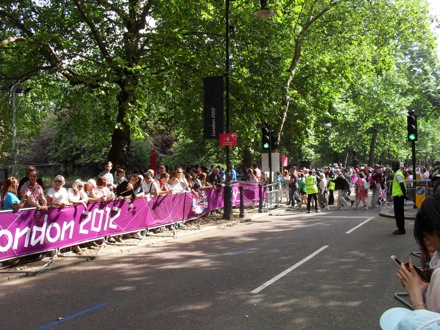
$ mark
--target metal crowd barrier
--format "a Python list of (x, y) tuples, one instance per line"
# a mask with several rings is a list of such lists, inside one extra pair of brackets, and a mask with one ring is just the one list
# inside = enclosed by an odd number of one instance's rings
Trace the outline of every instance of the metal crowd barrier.
[(280, 203), (280, 187), (278, 183), (272, 183), (274, 184), (270, 184), (266, 185), (266, 197), (264, 201), (264, 209), (266, 210), (275, 208), (279, 208), (278, 207)]

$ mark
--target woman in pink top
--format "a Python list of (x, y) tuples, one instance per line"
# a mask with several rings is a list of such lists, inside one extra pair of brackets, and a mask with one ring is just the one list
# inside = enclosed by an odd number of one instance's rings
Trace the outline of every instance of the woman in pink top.
[(365, 175), (361, 170), (358, 174), (357, 189), (357, 198), (355, 207), (357, 208), (359, 205), (361, 200), (363, 203), (364, 209), (368, 209), (367, 204), (367, 200), (368, 192), (369, 191), (364, 188), (369, 184), (365, 185), (366, 181)]

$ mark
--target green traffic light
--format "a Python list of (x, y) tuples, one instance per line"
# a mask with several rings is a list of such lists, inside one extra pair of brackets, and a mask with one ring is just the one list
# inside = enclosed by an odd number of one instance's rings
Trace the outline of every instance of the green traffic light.
[(263, 149), (269, 149), (269, 143), (264, 143), (263, 145)]
[(415, 141), (416, 139), (416, 135), (414, 134), (410, 134), (409, 133), (408, 138), (410, 141)]

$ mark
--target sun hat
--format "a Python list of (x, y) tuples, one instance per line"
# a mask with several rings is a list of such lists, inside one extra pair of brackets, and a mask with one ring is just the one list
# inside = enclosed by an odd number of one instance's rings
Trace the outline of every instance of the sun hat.
[(413, 330), (420, 329), (427, 330), (440, 329), (440, 313), (429, 311), (424, 309), (418, 310), (411, 310), (404, 308), (398, 307), (390, 309), (383, 313), (380, 319), (380, 325), (383, 330)]

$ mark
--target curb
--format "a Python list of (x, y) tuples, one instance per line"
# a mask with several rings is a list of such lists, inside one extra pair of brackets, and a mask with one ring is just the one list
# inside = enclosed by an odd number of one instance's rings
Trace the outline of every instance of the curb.
[[(404, 208), (405, 212), (405, 220), (415, 220), (418, 209), (414, 209), (413, 206), (408, 207), (408, 206)], [(386, 210), (381, 210), (379, 214), (380, 216), (388, 218), (395, 218), (393, 209), (384, 209)]]

